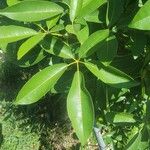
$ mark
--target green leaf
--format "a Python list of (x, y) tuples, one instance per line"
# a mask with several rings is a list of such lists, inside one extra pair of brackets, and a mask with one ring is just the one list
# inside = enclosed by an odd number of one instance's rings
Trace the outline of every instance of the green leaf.
[(67, 99), (67, 108), (69, 117), (72, 123), (72, 125), (82, 145), (86, 145), (85, 144), (90, 135), (91, 134), (94, 122), (94, 114), (92, 100), (90, 95), (85, 86), (85, 83), (83, 74), (79, 71), (77, 71), (74, 76), (72, 83)]
[(2, 15), (14, 20), (21, 21), (32, 22), (39, 21), (53, 17), (62, 13), (63, 11), (62, 7), (53, 2), (43, 1), (36, 1), (33, 0), (29, 1), (23, 1), (17, 4), (6, 8), (0, 11), (0, 15)]
[(136, 85), (140, 84), (135, 81), (129, 76), (123, 72), (111, 66), (105, 66), (102, 64), (101, 63), (97, 64), (98, 65), (89, 62), (85, 62), (87, 63), (84, 63), (87, 68), (99, 79), (105, 83), (111, 86), (118, 88), (130, 88), (134, 86), (138, 86)]
[(128, 113), (124, 113), (124, 112), (121, 113), (117, 112), (119, 113), (113, 112), (109, 112), (106, 114), (106, 118), (108, 122), (116, 124), (121, 124), (119, 125), (123, 124), (121, 125), (126, 125), (130, 123), (135, 123), (136, 121), (133, 117), (133, 115)]
[(98, 45), (97, 55), (99, 60), (104, 64), (107, 65), (109, 65), (115, 56), (116, 56), (118, 47), (118, 42), (115, 36), (111, 36), (109, 37), (102, 43), (99, 44), (101, 45)]
[(47, 28), (50, 29), (55, 26), (58, 21), (60, 17), (59, 15), (52, 18), (50, 18), (50, 19), (46, 21)]
[(121, 0), (116, 0), (118, 1), (114, 0), (108, 0), (108, 8), (107, 12), (108, 10), (107, 15), (107, 20), (106, 18), (107, 22), (107, 25), (110, 27), (114, 25), (119, 19), (124, 10), (123, 6), (124, 4), (125, 3)]
[(83, 0), (71, 0), (70, 7), (70, 19), (72, 23), (80, 11), (82, 7)]
[(140, 7), (140, 9), (137, 13), (134, 18), (129, 25), (130, 28), (133, 28), (143, 30), (150, 30), (150, 10), (149, 12), (150, 8), (150, 0), (148, 0), (144, 5), (144, 7), (143, 5), (141, 9)]
[(14, 5), (20, 2), (19, 0), (6, 0), (7, 2), (8, 7), (9, 6)]
[(146, 126), (144, 126), (142, 130), (135, 134), (133, 138), (131, 139), (127, 145), (126, 144), (125, 150), (136, 150), (134, 149), (141, 150), (148, 150), (149, 148), (149, 139), (148, 132)]
[(135, 56), (139, 56), (144, 53), (144, 49), (147, 41), (146, 36), (144, 33), (134, 32), (135, 33), (131, 34), (130, 41), (129, 40), (128, 47), (127, 47), (130, 51), (131, 49), (132, 54)]
[(95, 11), (85, 16), (84, 19), (89, 22), (100, 23), (102, 23), (99, 18), (99, 10), (95, 10)]
[(71, 47), (70, 47), (62, 41), (56, 38), (52, 37), (47, 37), (49, 38), (45, 39), (41, 46), (45, 51), (51, 54), (64, 58), (74, 58), (73, 53), (72, 55)]
[(51, 66), (47, 67), (33, 76), (23, 87), (20, 91), (15, 102), (15, 104), (23, 105), (35, 103), (36, 102), (41, 98), (55, 85), (57, 81), (62, 75), (64, 73), (68, 66), (67, 64), (61, 63), (63, 64), (58, 64)]
[(91, 0), (93, 1), (88, 2), (81, 10), (78, 15), (78, 17), (83, 17), (87, 15), (88, 15), (93, 12), (105, 3), (106, 3), (106, 0), (93, 0), (95, 1)]
[(92, 1), (93, 0), (83, 0), (83, 7), (84, 7)]
[(37, 33), (35, 30), (29, 28), (18, 26), (12, 25), (8, 25), (10, 26), (0, 26), (0, 34), (1, 32), (0, 37), (0, 44), (1, 42), (4, 43), (8, 43), (15, 42), (28, 37), (38, 34)]
[(73, 25), (71, 24), (72, 25), (67, 25), (65, 29), (66, 29), (66, 31), (72, 34), (76, 35), (77, 38), (82, 45), (88, 38), (89, 34), (89, 29), (88, 25), (85, 20), (81, 19), (76, 19), (74, 24)]
[(24, 68), (33, 66), (40, 62), (41, 61), (46, 57), (43, 53), (43, 50), (39, 49), (35, 47), (33, 50), (29, 51), (30, 52), (26, 54), (23, 58), (18, 61), (17, 60), (17, 65), (19, 65), (19, 66)]
[(88, 39), (83, 43), (79, 49), (79, 57), (82, 58), (86, 57), (87, 54), (89, 50), (93, 48), (93, 47), (107, 38), (109, 34), (109, 30), (101, 30), (97, 31), (90, 35)]
[(20, 59), (27, 53), (35, 46), (44, 38), (45, 34), (44, 33), (40, 33), (32, 37), (27, 40), (20, 46), (18, 51), (17, 54), (17, 59), (19, 60)]
[(53, 32), (58, 32), (65, 29), (64, 25), (63, 24), (59, 24), (55, 26), (50, 30), (51, 34)]

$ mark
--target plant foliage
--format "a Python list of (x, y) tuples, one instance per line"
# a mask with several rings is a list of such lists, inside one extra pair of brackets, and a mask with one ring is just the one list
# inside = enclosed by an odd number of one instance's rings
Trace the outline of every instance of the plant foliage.
[[(138, 144), (139, 150), (143, 150), (149, 147), (150, 127), (149, 113), (150, 76), (149, 69), (150, 53), (150, 0), (140, 1), (126, 0), (128, 1), (102, 0), (64, 0), (60, 1), (46, 0), (25, 0), (21, 1), (17, 0), (12, 1), (6, 0), (8, 6), (4, 6), (0, 11), (0, 48), (7, 52), (9, 46), (16, 51), (12, 55), (13, 57), (12, 62), (21, 67), (25, 68), (37, 65), (45, 59), (49, 61), (32, 77), (27, 82), (20, 90), (14, 104), (21, 105), (31, 104), (37, 102), (49, 92), (53, 93), (55, 88), (55, 93), (67, 93), (67, 108), (68, 114), (75, 132), (83, 147), (86, 144), (92, 132), (95, 123), (99, 123), (107, 127), (110, 123), (114, 128), (118, 126), (122, 127), (130, 126), (132, 129), (133, 125), (139, 125), (138, 130), (132, 130), (133, 137), (124, 133), (128, 139), (122, 147), (129, 150), (136, 149)], [(116, 108), (118, 103), (123, 102), (131, 92), (136, 93), (131, 99), (134, 97), (144, 102), (140, 105), (147, 110), (143, 110), (143, 119), (135, 115), (135, 108)], [(112, 141), (110, 146), (119, 148), (119, 144)], [(104, 137), (108, 139), (109, 135)], [(99, 119), (103, 121), (98, 122)], [(122, 131), (118, 129), (119, 133)]]

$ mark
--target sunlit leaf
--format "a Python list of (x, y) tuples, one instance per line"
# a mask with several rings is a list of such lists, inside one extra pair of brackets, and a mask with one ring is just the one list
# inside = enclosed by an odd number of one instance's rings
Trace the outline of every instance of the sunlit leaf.
[(28, 37), (38, 34), (37, 33), (35, 30), (29, 28), (18, 26), (12, 25), (8, 25), (10, 26), (0, 26), (0, 42), (4, 43), (8, 43), (15, 42)]
[(79, 57), (82, 58), (86, 57), (86, 56), (88, 52), (89, 50), (90, 52), (90, 49), (97, 45), (97, 44), (101, 42), (107, 38), (109, 34), (109, 30), (100, 30), (98, 31), (97, 31), (90, 35), (88, 39), (82, 44), (78, 51), (79, 51)]
[(0, 11), (0, 15), (2, 15), (14, 20), (30, 22), (38, 21), (53, 17), (62, 13), (63, 11), (62, 7), (53, 2), (45, 1), (36, 1), (32, 0), (30, 1), (23, 1), (19, 3), (6, 8)]
[(100, 64), (96, 64), (98, 65), (89, 62), (85, 62), (87, 63), (84, 63), (87, 68), (99, 79), (105, 83), (112, 86), (119, 88), (129, 88), (135, 86), (136, 86), (140, 83), (137, 83), (137, 82), (132, 79), (134, 78), (132, 78), (123, 72), (111, 66), (105, 66), (99, 63)]
[(63, 63), (62, 64), (58, 64), (51, 66), (47, 67), (33, 76), (22, 88), (19, 93), (16, 99), (15, 104), (19, 105), (23, 105), (35, 103), (36, 102), (44, 96), (55, 84), (65, 71), (67, 69), (68, 65)]
[(149, 0), (143, 5), (145, 6), (142, 6), (135, 16), (132, 21), (129, 25), (130, 28), (133, 28), (143, 30), (150, 30), (150, 10), (149, 12), (150, 8), (150, 0)]
[(80, 11), (82, 7), (82, 4), (83, 0), (71, 0), (70, 7), (70, 20), (73, 22), (76, 17)]
[(44, 33), (40, 33), (30, 38), (23, 43), (19, 48), (17, 55), (18, 61), (20, 59), (27, 53), (35, 46), (44, 38), (45, 34)]
[(77, 71), (74, 76), (72, 83), (67, 99), (67, 108), (69, 117), (72, 123), (72, 125), (79, 139), (83, 146), (86, 143), (92, 131), (94, 120), (94, 116), (92, 100), (90, 95), (85, 86), (85, 83), (83, 74), (79, 71)]

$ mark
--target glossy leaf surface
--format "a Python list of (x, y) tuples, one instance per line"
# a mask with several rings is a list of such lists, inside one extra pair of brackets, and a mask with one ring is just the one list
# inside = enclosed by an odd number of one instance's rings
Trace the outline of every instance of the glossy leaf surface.
[(29, 28), (18, 26), (12, 25), (8, 25), (10, 26), (0, 26), (0, 42), (4, 43), (8, 43), (15, 42), (28, 37), (38, 34), (37, 33), (35, 30)]
[(101, 30), (97, 31), (90, 35), (88, 39), (83, 43), (79, 49), (79, 57), (82, 58), (86, 57), (86, 55), (91, 48), (93, 48), (93, 47), (107, 38), (109, 34), (109, 30)]
[(32, 37), (27, 40), (20, 46), (17, 54), (17, 58), (20, 59), (27, 53), (36, 45), (44, 38), (45, 34), (41, 33), (39, 34), (38, 34)]
[(149, 0), (143, 5), (145, 6), (142, 6), (135, 16), (132, 21), (129, 25), (130, 28), (133, 28), (143, 30), (150, 30), (150, 10), (149, 12), (150, 8), (150, 0)]
[(85, 63), (84, 63), (87, 68), (99, 79), (105, 83), (112, 86), (119, 88), (129, 88), (135, 86), (139, 85), (138, 84), (138, 83), (131, 78), (131, 77), (119, 70), (111, 66), (107, 66), (107, 67), (99, 63), (98, 65), (88, 62), (87, 62)]
[(106, 0), (93, 0), (95, 1), (91, 0), (93, 1), (87, 2), (87, 3), (81, 10), (78, 16), (79, 17), (83, 17), (87, 15), (88, 15), (93, 12), (105, 3), (106, 3)]
[(69, 117), (72, 123), (72, 125), (79, 139), (83, 146), (86, 143), (92, 131), (94, 120), (94, 116), (92, 100), (90, 95), (85, 86), (85, 83), (83, 74), (79, 71), (77, 71), (74, 76), (72, 83), (67, 99), (67, 108)]
[(63, 11), (62, 7), (53, 2), (43, 1), (36, 1), (33, 0), (29, 1), (23, 1), (17, 4), (6, 8), (0, 11), (0, 15), (2, 15), (14, 20), (29, 22), (41, 21), (42, 20), (53, 17), (62, 13)]
[(80, 11), (82, 7), (83, 0), (71, 0), (70, 7), (70, 20), (73, 22), (76, 17)]
[(42, 45), (41, 45), (44, 50), (49, 53), (63, 58), (74, 58), (73, 54), (72, 53), (71, 48), (59, 39), (52, 37), (51, 39), (51, 37), (47, 39), (47, 41), (45, 40)]
[(23, 87), (20, 91), (15, 102), (15, 104), (22, 105), (31, 104), (36, 102), (41, 98), (54, 86), (57, 81), (62, 75), (64, 73), (68, 66), (67, 64), (61, 63), (63, 64), (59, 64), (51, 66), (50, 66), (44, 69), (33, 76)]

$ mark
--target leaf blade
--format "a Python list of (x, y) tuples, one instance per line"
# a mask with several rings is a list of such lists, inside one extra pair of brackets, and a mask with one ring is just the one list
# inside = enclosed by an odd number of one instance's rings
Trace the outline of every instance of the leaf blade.
[(42, 1), (36, 1), (30, 0), (32, 1), (23, 1), (12, 6), (6, 8), (0, 11), (0, 15), (2, 15), (14, 20), (21, 21), (32, 22), (39, 21), (53, 17), (62, 13), (63, 12), (63, 8), (55, 3), (54, 2)]
[(83, 74), (79, 71), (75, 72), (71, 87), (67, 98), (67, 108), (69, 117), (72, 123), (72, 125), (79, 139), (83, 146), (86, 143), (91, 133), (93, 127), (94, 121), (94, 114), (92, 101), (90, 95), (85, 87), (84, 78)]
[(79, 17), (86, 17), (84, 16), (88, 15), (93, 12), (105, 3), (106, 3), (106, 0), (97, 0), (93, 1), (87, 2), (87, 6), (86, 4), (81, 10), (78, 16)]
[(82, 7), (83, 0), (71, 0), (70, 7), (70, 19), (72, 23), (80, 11)]
[(129, 25), (130, 28), (133, 28), (143, 30), (150, 30), (150, 25), (149, 27), (150, 21), (150, 10), (149, 12), (150, 8), (150, 0), (148, 0), (144, 5), (141, 9), (140, 7), (140, 9), (135, 16)]
[(109, 34), (109, 30), (105, 29), (107, 30), (101, 30), (97, 31), (90, 35), (88, 39), (83, 43), (79, 49), (79, 58), (83, 58), (87, 56), (86, 55), (91, 48), (93, 48), (93, 47), (107, 38)]
[(37, 32), (35, 30), (28, 28), (20, 26), (10, 25), (6, 26), (0, 26), (0, 32), (1, 30), (0, 38), (0, 42), (3, 43), (9, 43), (18, 41), (23, 39), (37, 34)]
[(20, 59), (27, 53), (36, 45), (44, 38), (45, 34), (44, 33), (40, 33), (38, 34), (34, 36), (33, 36), (25, 41), (19, 48), (18, 52), (17, 53), (17, 59), (19, 60)]
[(63, 58), (68, 58), (66, 59), (70, 58), (74, 58), (74, 56), (71, 50), (71, 47), (70, 47), (60, 40), (56, 38), (52, 37), (48, 37), (47, 41), (45, 40), (41, 46), (45, 51), (49, 53)]
[(111, 66), (107, 66), (107, 67), (101, 64), (99, 64), (97, 65), (89, 62), (85, 62), (87, 63), (84, 63), (87, 68), (99, 79), (105, 83), (111, 86), (118, 88), (130, 88), (134, 86), (137, 86), (139, 83), (135, 81), (129, 76), (123, 72)]
[(65, 71), (67, 69), (68, 65), (64, 63), (60, 64), (58, 64), (51, 66), (47, 67), (33, 76), (22, 88), (19, 93), (16, 99), (15, 104), (19, 105), (23, 105), (35, 103), (36, 102), (46, 94), (54, 85), (57, 81), (62, 75)]

